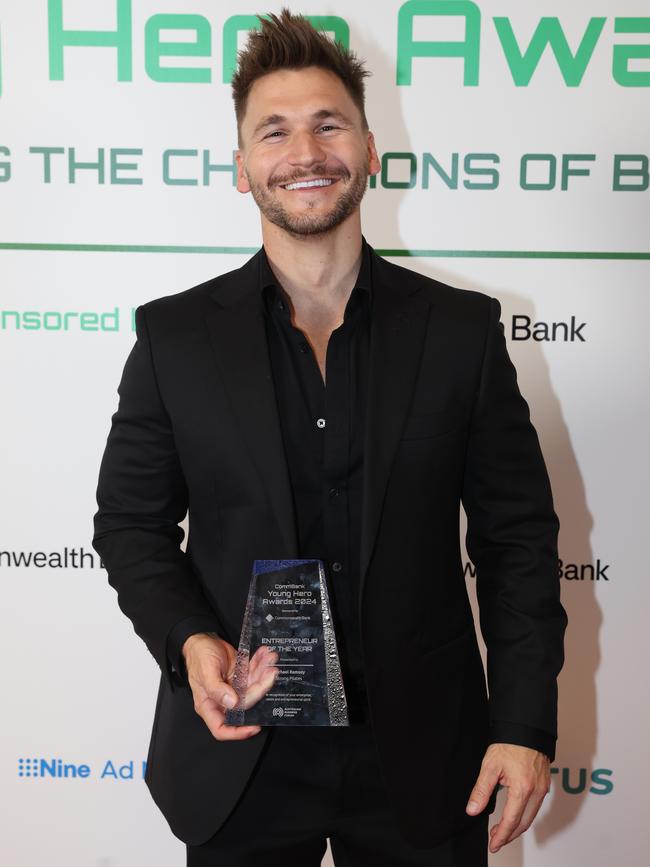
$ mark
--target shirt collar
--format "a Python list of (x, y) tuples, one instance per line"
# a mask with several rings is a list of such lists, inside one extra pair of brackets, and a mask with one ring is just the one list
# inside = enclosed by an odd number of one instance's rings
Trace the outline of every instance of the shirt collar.
[[(277, 291), (281, 289), (280, 294), (284, 292), (279, 285), (269, 263), (264, 247), (262, 247), (260, 252), (259, 263), (259, 290), (263, 293), (266, 298), (273, 297), (274, 293), (268, 290), (272, 288)], [(352, 292), (357, 288), (365, 290), (369, 299), (372, 297), (372, 270), (371, 263), (370, 248), (365, 238), (362, 235), (362, 257), (361, 266), (354, 286)]]

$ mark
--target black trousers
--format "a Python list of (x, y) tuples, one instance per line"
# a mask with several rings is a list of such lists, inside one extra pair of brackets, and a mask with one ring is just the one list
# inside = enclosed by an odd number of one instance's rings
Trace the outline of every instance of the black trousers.
[(275, 727), (271, 731), (258, 762), (239, 800), (222, 826), (210, 840), (200, 846), (187, 846), (187, 867), (320, 867), (329, 837), (335, 867), (487, 867), (488, 816), (471, 831), (429, 849), (414, 848), (398, 831), (379, 764), (370, 725), (363, 724), (346, 727)]

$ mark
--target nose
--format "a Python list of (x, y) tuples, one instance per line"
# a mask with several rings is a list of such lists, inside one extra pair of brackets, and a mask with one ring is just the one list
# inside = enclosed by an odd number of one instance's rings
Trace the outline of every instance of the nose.
[(290, 149), (287, 157), (290, 164), (297, 166), (307, 166), (325, 161), (327, 155), (315, 135), (310, 131), (301, 131), (295, 133), (292, 137)]

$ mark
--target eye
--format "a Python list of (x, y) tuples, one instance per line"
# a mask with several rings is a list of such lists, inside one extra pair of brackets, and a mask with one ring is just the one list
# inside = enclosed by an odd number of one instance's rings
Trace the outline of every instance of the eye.
[(265, 138), (269, 138), (273, 137), (277, 135), (284, 135), (284, 133), (280, 130), (276, 130), (272, 132), (263, 137)]
[(330, 129), (337, 129), (337, 127), (331, 124), (327, 124), (320, 127), (321, 130)]

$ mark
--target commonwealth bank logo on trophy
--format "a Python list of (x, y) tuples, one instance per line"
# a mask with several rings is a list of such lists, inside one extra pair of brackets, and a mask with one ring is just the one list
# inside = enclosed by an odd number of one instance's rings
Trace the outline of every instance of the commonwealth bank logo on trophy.
[[(323, 561), (306, 560), (255, 560), (244, 617), (233, 680), (233, 685), (238, 697), (238, 706), (226, 711), (225, 722), (230, 725), (349, 726), (347, 705)], [(248, 684), (249, 662), (259, 648), (264, 644), (278, 653), (278, 674), (270, 690), (250, 708), (243, 707)]]

